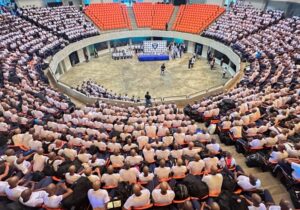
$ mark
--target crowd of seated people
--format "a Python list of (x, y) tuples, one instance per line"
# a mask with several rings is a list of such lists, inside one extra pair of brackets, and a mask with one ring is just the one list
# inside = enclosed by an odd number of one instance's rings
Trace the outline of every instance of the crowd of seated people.
[[(219, 145), (207, 131), (199, 131), (198, 126), (174, 104), (162, 104), (147, 108), (142, 105), (135, 107), (128, 107), (109, 105), (99, 102), (95, 105), (76, 109), (67, 97), (51, 88), (41, 69), (45, 55), (40, 50), (49, 48), (49, 55), (56, 51), (55, 40), (61, 40), (52, 34), (43, 30), (20, 18), (5, 13), (0, 15), (0, 24), (5, 27), (1, 32), (0, 58), (1, 62), (0, 83), (0, 155), (0, 209), (53, 208), (64, 207), (69, 210), (74, 206), (83, 210), (87, 197), (93, 209), (104, 208), (107, 202), (116, 197), (121, 198), (124, 209), (141, 206), (152, 206), (171, 205), (178, 208), (197, 209), (220, 209), (224, 204), (231, 209), (265, 209), (274, 203), (267, 190), (261, 190), (260, 180), (251, 174), (247, 174), (236, 164), (234, 159), (229, 153), (221, 150)], [(299, 175), (299, 147), (297, 143), (300, 128), (299, 73), (295, 64), (299, 49), (299, 19), (295, 17), (282, 20), (232, 44), (233, 48), (251, 63), (243, 79), (235, 89), (216, 96), (208, 97), (192, 105), (202, 120), (211, 124), (218, 122), (219, 134), (222, 141), (235, 143), (252, 152), (266, 150), (265, 162), (273, 169), (279, 169), (297, 182)], [(224, 110), (217, 105), (224, 99), (235, 100), (236, 109)], [(280, 209), (290, 209), (288, 201), (282, 200)], [(29, 47), (21, 48), (25, 43), (30, 43)], [(49, 35), (55, 41), (46, 41)], [(61, 39), (63, 45), (57, 45), (62, 48), (66, 41)], [(15, 27), (7, 27), (8, 23)]]
[[(58, 208), (63, 207), (70, 210), (73, 205), (80, 209), (84, 208), (86, 196), (93, 209), (102, 208), (111, 200), (117, 198), (121, 200), (124, 209), (130, 209), (135, 207), (172, 205), (175, 209), (187, 205), (194, 209), (206, 208), (218, 209), (226, 204), (221, 198), (245, 208), (257, 208), (266, 209), (266, 206), (274, 204), (270, 195), (267, 190), (261, 190), (261, 181), (252, 174), (247, 174), (237, 165), (231, 154), (221, 150), (220, 146), (206, 131), (199, 131), (198, 126), (178, 109), (175, 104), (153, 106), (148, 108), (142, 105), (137, 107), (122, 107), (109, 105), (99, 102), (96, 106), (77, 109), (70, 113), (66, 113), (60, 118), (51, 117), (47, 119), (42, 118), (25, 132), (18, 126), (13, 129), (8, 127), (10, 143), (1, 157), (0, 169), (0, 193), (2, 197), (0, 204), (2, 208), (8, 209), (41, 207), (46, 208)], [(280, 205), (288, 209), (289, 202), (283, 200)], [(200, 187), (201, 191), (193, 189), (193, 185)]]
[(8, 50), (13, 51), (17, 53), (28, 53), (31, 57), (35, 54), (40, 57), (45, 58), (53, 54), (66, 45), (68, 43), (63, 39), (58, 37), (44, 30), (21, 18), (16, 16), (9, 13), (4, 13), (0, 15), (0, 20), (2, 28), (0, 34), (0, 38), (1, 46)]
[[(235, 144), (238, 152), (242, 152), (246, 154), (256, 153), (260, 158), (256, 166), (260, 166), (264, 170), (269, 170), (273, 172), (279, 172), (285, 175), (285, 181), (295, 184), (299, 183), (299, 160), (300, 156), (298, 143), (300, 135), (300, 107), (299, 98), (300, 94), (299, 65), (297, 68), (300, 42), (299, 17), (292, 17), (278, 20), (267, 27), (259, 29), (254, 33), (236, 40), (231, 40), (231, 47), (244, 59), (250, 63), (250, 67), (245, 69), (245, 75), (236, 88), (227, 92), (215, 96), (209, 97), (190, 106), (192, 110), (196, 110), (202, 120), (209, 124), (216, 124), (219, 135), (222, 141), (229, 144)], [(231, 101), (236, 108), (225, 109), (219, 105), (224, 104), (224, 100)], [(249, 157), (247, 164), (251, 162)]]
[(44, 28), (50, 31), (57, 36), (62, 37), (70, 42), (74, 42), (79, 40), (100, 34), (95, 26), (90, 22), (86, 20), (84, 16), (76, 7), (72, 6), (59, 6), (61, 7), (32, 8), (28, 8), (24, 9), (20, 8), (18, 9), (18, 13), (23, 17), (28, 20), (34, 22), (32, 23), (38, 24), (39, 27)]
[(279, 20), (284, 16), (282, 11), (269, 10), (271, 11), (263, 12), (262, 10), (255, 8), (251, 5), (243, 4), (245, 3), (241, 3), (233, 6), (233, 8), (231, 9), (214, 22), (203, 34), (204, 36), (218, 40), (229, 45), (242, 38), (254, 33), (258, 32), (259, 30), (267, 27)]
[(88, 81), (84, 81), (81, 85), (76, 88), (76, 90), (90, 97), (103, 98), (113, 99), (127, 101), (135, 102), (139, 102), (141, 101), (139, 97), (132, 96), (131, 99), (128, 95), (128, 94), (123, 95), (115, 93), (111, 90), (110, 91), (101, 85), (99, 85), (95, 82), (91, 80), (86, 80)]

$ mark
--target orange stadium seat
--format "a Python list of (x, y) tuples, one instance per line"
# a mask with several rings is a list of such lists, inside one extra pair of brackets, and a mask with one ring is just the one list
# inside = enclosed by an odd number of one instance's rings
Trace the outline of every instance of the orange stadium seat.
[(147, 27), (152, 28), (150, 29), (164, 30), (165, 28), (166, 23), (168, 23), (173, 13), (174, 7), (173, 5), (162, 4), (142, 3), (136, 3), (133, 5), (133, 9), (138, 27), (142, 28)]
[(195, 4), (191, 5), (181, 5), (178, 12), (175, 23), (174, 24), (172, 29), (177, 31), (190, 33), (194, 33), (196, 34), (201, 32), (205, 29), (217, 18), (225, 11), (225, 9), (215, 5)]
[(118, 3), (101, 3), (97, 4), (92, 4), (85, 9), (85, 14), (102, 30), (124, 29), (131, 29), (131, 25), (129, 19), (127, 10), (126, 6)]

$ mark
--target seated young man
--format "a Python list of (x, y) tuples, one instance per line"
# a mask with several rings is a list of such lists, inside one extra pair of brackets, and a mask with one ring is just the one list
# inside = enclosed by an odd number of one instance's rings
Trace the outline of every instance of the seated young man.
[(203, 176), (202, 181), (206, 183), (208, 187), (209, 191), (209, 196), (215, 196), (220, 195), (223, 182), (223, 175), (220, 173), (218, 173), (218, 168), (216, 167), (212, 167), (210, 173), (211, 174), (205, 175)]
[(144, 188), (141, 186), (137, 184), (133, 185), (133, 195), (130, 196), (126, 201), (123, 206), (123, 210), (128, 210), (132, 208), (133, 207), (140, 207), (145, 205), (150, 204), (150, 192), (148, 189)]
[(161, 204), (171, 204), (174, 198), (175, 198), (175, 194), (173, 190), (171, 188), (167, 182), (161, 182), (152, 192), (152, 196), (154, 203)]

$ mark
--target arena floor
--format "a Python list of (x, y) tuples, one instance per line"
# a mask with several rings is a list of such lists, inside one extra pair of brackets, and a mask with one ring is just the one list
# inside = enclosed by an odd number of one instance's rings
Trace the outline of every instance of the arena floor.
[(146, 91), (150, 91), (151, 97), (161, 97), (185, 95), (221, 85), (225, 83), (229, 80), (229, 76), (223, 80), (221, 68), (218, 64), (213, 70), (211, 70), (205, 59), (198, 59), (195, 64), (193, 70), (188, 70), (188, 60), (192, 55), (187, 53), (182, 58), (165, 62), (166, 66), (166, 71), (164, 76), (160, 76), (160, 67), (163, 61), (151, 62), (139, 62), (135, 56), (133, 59), (119, 60), (111, 60), (111, 54), (105, 54), (96, 59), (92, 59), (90, 62), (77, 65), (65, 74), (61, 76), (60, 80), (72, 87), (75, 87), (80, 84), (85, 80), (90, 79), (117, 93), (125, 94), (126, 92), (130, 97), (133, 95), (143, 98)]

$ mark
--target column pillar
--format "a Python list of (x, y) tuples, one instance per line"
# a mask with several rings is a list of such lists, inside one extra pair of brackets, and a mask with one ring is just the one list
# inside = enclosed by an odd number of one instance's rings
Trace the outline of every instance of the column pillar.
[(189, 41), (188, 44), (187, 52), (192, 53), (196, 52), (195, 51), (195, 42), (193, 42)]
[(208, 46), (204, 45), (203, 46), (202, 53), (201, 57), (207, 58)]
[(79, 60), (79, 63), (81, 63), (85, 61), (85, 58), (83, 49), (81, 49), (77, 51), (78, 56)]
[(111, 48), (110, 41), (107, 41), (107, 44), (109, 52), (111, 52)]
[(68, 55), (62, 62), (62, 64), (64, 67), (65, 72), (66, 72), (70, 69), (71, 69), (72, 66)]

